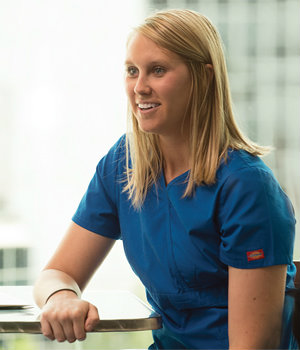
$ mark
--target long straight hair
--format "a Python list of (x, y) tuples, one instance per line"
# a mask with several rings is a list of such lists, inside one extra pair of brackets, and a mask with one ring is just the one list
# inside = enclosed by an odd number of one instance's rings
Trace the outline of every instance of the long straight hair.
[[(251, 154), (261, 156), (268, 152), (270, 148), (257, 145), (251, 141), (241, 132), (234, 118), (226, 64), (220, 36), (211, 22), (203, 15), (190, 10), (169, 10), (158, 12), (145, 19), (144, 23), (133, 30), (150, 39), (159, 46), (179, 55), (189, 69), (191, 81), (190, 97), (185, 118), (182, 119), (188, 118), (190, 159), (191, 166), (185, 190), (184, 197), (192, 196), (195, 186), (214, 184), (216, 177), (216, 173), (222, 158), (226, 158), (228, 148), (245, 150)], [(159, 139), (158, 135), (142, 132), (135, 117), (129, 105), (128, 110), (128, 119), (132, 129), (127, 134), (127, 183), (124, 188), (128, 193), (134, 207), (140, 208), (150, 187), (155, 184), (163, 166), (163, 159), (159, 144)], [(206, 67), (207, 63), (213, 66), (213, 74)]]

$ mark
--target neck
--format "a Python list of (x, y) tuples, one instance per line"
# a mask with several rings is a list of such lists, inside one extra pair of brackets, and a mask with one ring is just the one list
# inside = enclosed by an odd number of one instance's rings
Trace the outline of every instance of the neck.
[(189, 149), (188, 140), (185, 138), (172, 138), (160, 137), (160, 145), (164, 160), (163, 167), (165, 178), (166, 183), (168, 183), (173, 179), (183, 173), (190, 169), (189, 153)]

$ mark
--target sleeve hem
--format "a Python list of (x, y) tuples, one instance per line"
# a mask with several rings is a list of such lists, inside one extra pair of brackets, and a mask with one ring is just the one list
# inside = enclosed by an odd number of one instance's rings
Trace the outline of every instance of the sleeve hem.
[(71, 218), (73, 222), (81, 227), (94, 233), (108, 238), (117, 240), (121, 239), (121, 235), (119, 234), (114, 235), (101, 230), (101, 231), (97, 228), (89, 223), (88, 223), (81, 218), (75, 215)]
[(292, 259), (288, 256), (272, 259), (273, 260), (267, 259), (262, 259), (249, 262), (244, 259), (233, 259), (223, 255), (223, 257), (221, 254), (220, 258), (221, 262), (228, 266), (229, 266), (242, 269), (249, 269), (266, 267), (278, 265), (289, 265), (292, 263)]

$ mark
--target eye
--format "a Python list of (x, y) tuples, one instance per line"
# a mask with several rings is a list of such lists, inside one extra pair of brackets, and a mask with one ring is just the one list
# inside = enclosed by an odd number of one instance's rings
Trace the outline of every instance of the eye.
[(138, 74), (138, 70), (137, 68), (133, 66), (130, 66), (126, 68), (127, 75), (130, 77), (133, 77), (137, 75)]
[(166, 72), (165, 68), (164, 68), (160, 66), (157, 66), (153, 68), (153, 73), (156, 75), (161, 76)]

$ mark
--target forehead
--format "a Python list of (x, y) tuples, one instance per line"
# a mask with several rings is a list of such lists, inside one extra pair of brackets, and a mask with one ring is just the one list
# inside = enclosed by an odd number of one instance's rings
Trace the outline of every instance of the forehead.
[(177, 61), (182, 61), (179, 55), (164, 48), (158, 45), (152, 40), (148, 38), (144, 35), (137, 32), (132, 35), (129, 39), (127, 44), (126, 57), (126, 63), (133, 63), (141, 61), (158, 61), (160, 60), (172, 62)]

